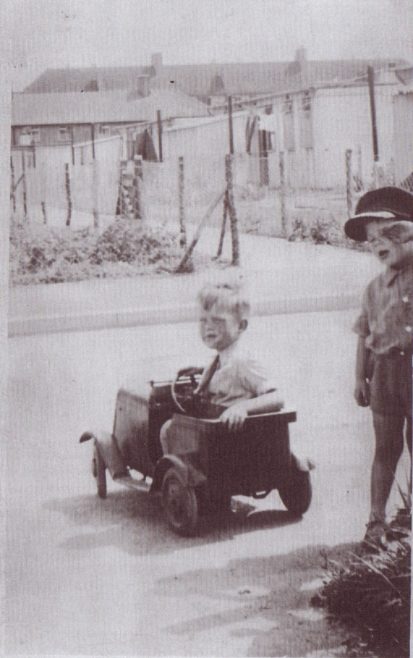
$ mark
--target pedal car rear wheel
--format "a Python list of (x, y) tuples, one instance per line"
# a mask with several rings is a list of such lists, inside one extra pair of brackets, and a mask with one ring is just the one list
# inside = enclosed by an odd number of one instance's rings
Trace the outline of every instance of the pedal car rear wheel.
[(162, 500), (166, 519), (171, 528), (177, 533), (184, 536), (189, 536), (193, 534), (196, 528), (198, 520), (198, 504), (196, 494), (194, 488), (183, 484), (179, 474), (173, 466), (166, 473), (163, 480), (162, 489)]
[(312, 495), (312, 487), (309, 471), (300, 471), (294, 463), (287, 481), (278, 489), (282, 501), (286, 507), (288, 511), (295, 515), (303, 515), (308, 509), (311, 503)]
[(92, 467), (92, 473), (96, 480), (97, 493), (100, 498), (105, 499), (107, 495), (106, 468), (105, 464), (102, 458), (96, 445), (95, 445), (93, 450)]

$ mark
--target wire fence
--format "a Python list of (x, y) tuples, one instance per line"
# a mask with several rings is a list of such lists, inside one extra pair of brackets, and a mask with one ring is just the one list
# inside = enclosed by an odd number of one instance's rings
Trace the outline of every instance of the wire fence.
[[(85, 149), (81, 157), (76, 157), (74, 165), (69, 159), (67, 151), (55, 148), (31, 150), (20, 149), (12, 151), (11, 202), (14, 214), (32, 221), (57, 226), (70, 226), (74, 229), (110, 221), (118, 214), (128, 215), (153, 224), (168, 225), (182, 231), (182, 225), (198, 225), (212, 202), (223, 193), (227, 186), (224, 156), (199, 156), (195, 154), (171, 159), (161, 163), (143, 161), (139, 158), (123, 163), (123, 177), (119, 139), (112, 139), (96, 143), (93, 158), (89, 146), (77, 147)], [(413, 174), (402, 181), (396, 181), (393, 167), (370, 162), (370, 176), (362, 178), (356, 153), (348, 148), (342, 155), (342, 185), (322, 189), (303, 185), (304, 171), (309, 172), (308, 162), (298, 162), (287, 153), (270, 153), (263, 157), (255, 154), (239, 153), (232, 156), (233, 201), (240, 230), (279, 237), (288, 237), (298, 222), (306, 223), (334, 221), (341, 225), (354, 209), (360, 195), (374, 187), (397, 184), (413, 191)], [(223, 201), (209, 217), (208, 226), (220, 227), (223, 220)], [(121, 205), (122, 189), (132, 199), (129, 208)]]
[[(243, 153), (232, 155), (233, 194), (240, 230), (279, 237), (289, 237), (297, 222), (335, 222), (342, 226), (350, 213), (354, 211), (358, 198), (368, 190), (378, 186), (399, 184), (408, 189), (412, 188), (412, 177), (403, 181), (396, 181), (392, 162), (387, 168), (371, 160), (369, 176), (362, 177), (357, 166), (357, 154), (348, 149), (341, 156), (342, 179), (341, 184), (323, 189), (299, 184), (299, 173), (287, 153), (272, 153), (265, 157)], [(174, 223), (178, 227), (183, 221), (190, 224), (198, 224), (213, 200), (226, 188), (225, 157), (209, 157), (199, 159), (195, 157), (178, 158), (161, 163), (143, 162), (140, 184), (143, 213), (146, 221), (157, 223)], [(223, 213), (217, 209), (209, 219), (209, 226), (221, 226)]]
[(119, 190), (120, 137), (82, 144), (74, 146), (11, 149), (11, 207), (13, 215), (27, 221), (46, 224), (57, 227), (66, 225), (76, 229), (99, 223), (99, 218), (113, 217), (116, 212)]
[[(156, 225), (166, 226), (183, 234), (200, 225), (219, 228), (225, 223), (226, 209), (224, 193), (228, 186), (226, 162), (228, 118), (175, 129), (165, 149), (165, 162), (144, 161), (137, 155), (133, 161), (121, 161), (122, 143), (120, 136), (80, 144), (55, 147), (22, 147), (12, 150), (11, 165), (11, 202), (13, 214), (21, 218), (54, 226), (69, 226), (74, 229), (90, 226), (103, 227), (117, 215), (125, 215)], [(262, 138), (250, 142), (246, 151), (244, 141), (252, 114), (240, 111), (236, 116), (233, 139), (235, 152), (231, 157), (232, 200), (230, 206), (235, 209), (239, 231), (289, 238), (299, 226), (333, 222), (340, 227), (355, 207), (358, 199), (368, 189), (385, 185), (399, 185), (413, 192), (413, 173), (399, 181), (400, 172), (392, 157), (379, 161), (359, 145), (323, 155), (314, 148), (278, 149), (277, 144), (267, 141), (262, 149)], [(175, 156), (175, 151), (186, 155)]]

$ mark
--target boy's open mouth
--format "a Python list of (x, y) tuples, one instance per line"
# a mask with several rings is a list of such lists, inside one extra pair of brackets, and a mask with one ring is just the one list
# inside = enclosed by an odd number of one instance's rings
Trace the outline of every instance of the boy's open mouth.
[(389, 250), (387, 249), (381, 249), (378, 251), (378, 255), (380, 259), (385, 259), (389, 254)]

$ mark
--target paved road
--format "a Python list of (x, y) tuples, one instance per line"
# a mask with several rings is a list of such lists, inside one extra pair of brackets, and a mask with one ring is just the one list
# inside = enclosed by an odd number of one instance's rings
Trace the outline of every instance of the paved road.
[(299, 454), (309, 454), (316, 462), (313, 505), (301, 521), (292, 523), (275, 493), (249, 508), (243, 498), (238, 510), (191, 540), (178, 538), (167, 529), (156, 500), (121, 489), (111, 482), (107, 501), (97, 500), (89, 470), (90, 446), (76, 443), (82, 431), (92, 426), (111, 427), (115, 391), (122, 384), (171, 375), (182, 362), (182, 351), (187, 353), (186, 363), (205, 358), (194, 323), (24, 337), (10, 339), (10, 434), (7, 447), (7, 617), (5, 654), (140, 655), (246, 656), (253, 655), (305, 656), (319, 649), (338, 646), (343, 638), (317, 613), (308, 611), (312, 580), (322, 573), (320, 547), (348, 544), (360, 538), (367, 513), (368, 475), (373, 441), (368, 411), (356, 409), (351, 399), (354, 338), (349, 331), (354, 311), (339, 312), (265, 317), (253, 320), (246, 341), (255, 338), (259, 352), (273, 369), (289, 405), (298, 408), (298, 421), (292, 428), (293, 446)]
[[(173, 276), (167, 274), (123, 279), (99, 279), (52, 285), (20, 286), (11, 289), (9, 303), (9, 332), (11, 336), (51, 331), (95, 329), (192, 320), (196, 317), (195, 296), (201, 284), (207, 280), (241, 274), (249, 284), (256, 314), (268, 314), (298, 312), (305, 310), (334, 310), (357, 307), (366, 284), (380, 269), (380, 264), (369, 254), (326, 246), (303, 243), (292, 243), (285, 240), (242, 234), (241, 239), (242, 269), (209, 268), (189, 275)], [(213, 229), (205, 229), (198, 249), (209, 255), (214, 255), (219, 233)]]

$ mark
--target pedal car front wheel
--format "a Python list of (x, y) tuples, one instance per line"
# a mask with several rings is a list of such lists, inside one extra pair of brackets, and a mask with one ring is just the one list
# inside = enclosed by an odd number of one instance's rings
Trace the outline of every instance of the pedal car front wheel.
[(166, 519), (171, 528), (177, 533), (184, 536), (190, 536), (194, 534), (198, 521), (198, 504), (196, 494), (194, 488), (183, 484), (180, 476), (174, 467), (169, 468), (164, 477), (162, 487), (162, 500)]
[(105, 499), (107, 495), (106, 468), (105, 464), (99, 452), (98, 448), (95, 443), (93, 452), (92, 463), (92, 473), (96, 480), (97, 493), (100, 498)]
[(295, 515), (303, 515), (308, 509), (311, 503), (312, 495), (312, 489), (310, 475), (309, 471), (302, 471), (294, 464), (286, 481), (278, 489), (281, 499), (288, 511)]

